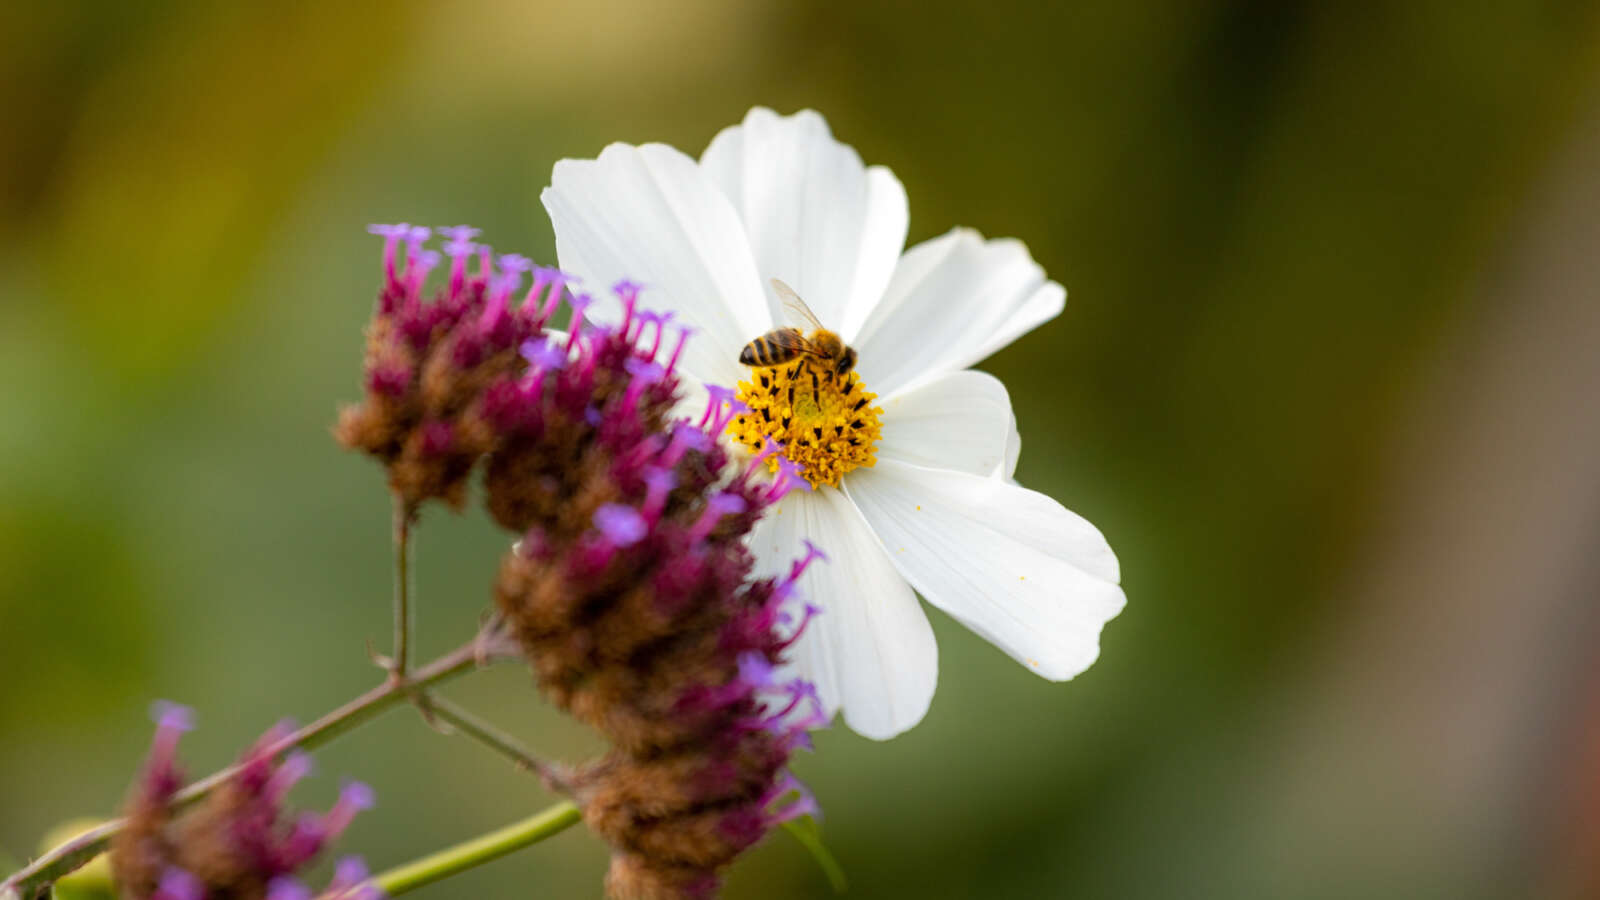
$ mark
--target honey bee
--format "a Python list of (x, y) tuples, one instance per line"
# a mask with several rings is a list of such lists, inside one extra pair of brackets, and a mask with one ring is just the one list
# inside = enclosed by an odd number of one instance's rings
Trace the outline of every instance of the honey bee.
[(808, 336), (795, 327), (780, 327), (755, 338), (742, 349), (738, 361), (745, 366), (764, 367), (781, 365), (804, 355), (813, 356), (838, 377), (852, 371), (857, 359), (856, 351), (845, 344), (836, 333), (823, 327), (813, 312), (794, 290), (774, 277), (770, 282), (793, 320), (809, 325), (812, 330)]

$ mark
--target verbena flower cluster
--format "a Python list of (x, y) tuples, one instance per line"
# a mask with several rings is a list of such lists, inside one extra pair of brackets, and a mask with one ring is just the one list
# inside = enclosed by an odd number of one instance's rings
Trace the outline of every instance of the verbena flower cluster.
[[(271, 751), (291, 730), (285, 724), (268, 731), (245, 754), (235, 775), (191, 811), (177, 813), (171, 804), (183, 781), (176, 755), (179, 737), (194, 725), (192, 711), (166, 702), (156, 707), (157, 728), (144, 772), (132, 791), (126, 807), (127, 824), (111, 845), (111, 862), (122, 896), (142, 900), (310, 900), (312, 893), (294, 874), (307, 866), (348, 827), (357, 813), (373, 806), (372, 790), (360, 782), (347, 782), (334, 806), (325, 814), (288, 815), (284, 803), (289, 790), (312, 770), (309, 756), (293, 752), (280, 762)], [(333, 882), (319, 896), (332, 900), (378, 900), (383, 894), (369, 882), (361, 859), (349, 856), (338, 864)]]
[[(445, 229), (444, 254), (426, 248), (429, 229), (397, 224), (372, 228), (385, 238), (384, 285), (368, 335), (365, 401), (344, 411), (336, 432), (342, 443), (378, 458), (408, 510), (433, 497), (459, 508), (480, 462), (488, 511), (517, 538), (500, 567), (494, 598), (548, 699), (607, 736), (614, 748), (598, 761), (564, 770), (556, 780), (580, 805), (586, 822), (615, 848), (606, 886), (615, 898), (705, 897), (715, 893), (718, 870), (782, 820), (816, 811), (813, 799), (785, 769), (791, 756), (826, 719), (812, 685), (777, 674), (785, 653), (818, 609), (795, 598), (795, 581), (819, 555), (812, 549), (781, 579), (753, 579), (745, 539), (761, 514), (804, 481), (771, 443), (751, 463), (735, 464), (717, 439), (732, 417), (747, 411), (728, 389), (714, 387), (699, 417), (674, 418), (679, 392), (677, 365), (690, 331), (638, 306), (639, 285), (614, 285), (622, 316), (612, 325), (585, 324), (589, 295), (567, 290), (568, 276), (513, 255), (494, 257), (468, 227)], [(572, 309), (570, 334), (547, 327), (563, 301)], [(426, 292), (428, 275), (448, 257), (443, 286)], [(769, 458), (780, 459), (776, 479), (765, 476)]]

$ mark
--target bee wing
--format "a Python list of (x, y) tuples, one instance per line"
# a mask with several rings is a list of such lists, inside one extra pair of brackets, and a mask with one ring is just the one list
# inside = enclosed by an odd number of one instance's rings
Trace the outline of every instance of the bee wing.
[(772, 278), (770, 282), (775, 292), (782, 302), (785, 309), (796, 320), (797, 324), (809, 325), (812, 330), (823, 330), (823, 326), (814, 313), (800, 296), (789, 286), (777, 278)]
[(810, 353), (814, 352), (810, 343), (802, 333), (793, 328), (779, 328), (770, 332), (764, 337), (776, 347), (799, 352)]

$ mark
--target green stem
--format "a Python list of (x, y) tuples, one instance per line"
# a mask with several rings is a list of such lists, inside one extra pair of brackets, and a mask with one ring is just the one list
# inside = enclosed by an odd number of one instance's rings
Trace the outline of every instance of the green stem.
[(394, 520), (393, 524), (395, 548), (394, 611), (393, 671), (397, 678), (405, 678), (409, 659), (410, 628), (410, 580), (409, 561), (411, 541), (411, 523), (413, 512), (409, 504), (396, 494), (394, 498)]
[(579, 822), (581, 817), (577, 807), (569, 802), (562, 802), (528, 818), (379, 874), (372, 881), (390, 896), (396, 896), (494, 860), (552, 836)]
[(445, 698), (431, 693), (419, 693), (418, 702), (423, 712), (449, 725), (455, 731), (480, 743), (511, 761), (516, 768), (537, 774), (551, 789), (565, 790), (566, 786), (557, 768), (536, 756), (521, 743), (492, 724)]
[[(266, 748), (273, 756), (296, 746), (308, 750), (329, 741), (409, 697), (417, 689), (438, 684), (482, 664), (512, 655), (486, 644), (486, 635), (482, 633), (460, 648), (416, 670), (412, 677), (388, 680)], [(10, 900), (11, 896), (28, 900), (45, 895), (52, 882), (77, 869), (103, 851), (115, 835), (125, 827), (124, 819), (117, 819), (82, 834), (48, 852), (0, 883), (0, 900)], [(196, 801), (238, 773), (239, 766), (230, 766), (187, 786), (175, 795), (173, 805), (180, 808)]]

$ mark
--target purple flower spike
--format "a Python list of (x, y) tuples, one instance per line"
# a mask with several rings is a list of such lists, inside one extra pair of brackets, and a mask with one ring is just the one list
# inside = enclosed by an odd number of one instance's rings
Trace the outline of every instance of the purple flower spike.
[(204, 885), (198, 878), (181, 868), (169, 867), (164, 872), (151, 900), (204, 900), (205, 895)]
[(630, 546), (643, 539), (648, 532), (649, 527), (643, 517), (635, 508), (622, 504), (613, 503), (603, 505), (596, 510), (593, 519), (595, 526), (611, 544), (620, 547)]
[(266, 900), (312, 900), (313, 894), (303, 883), (291, 876), (284, 875), (274, 878), (269, 882), (266, 896)]

